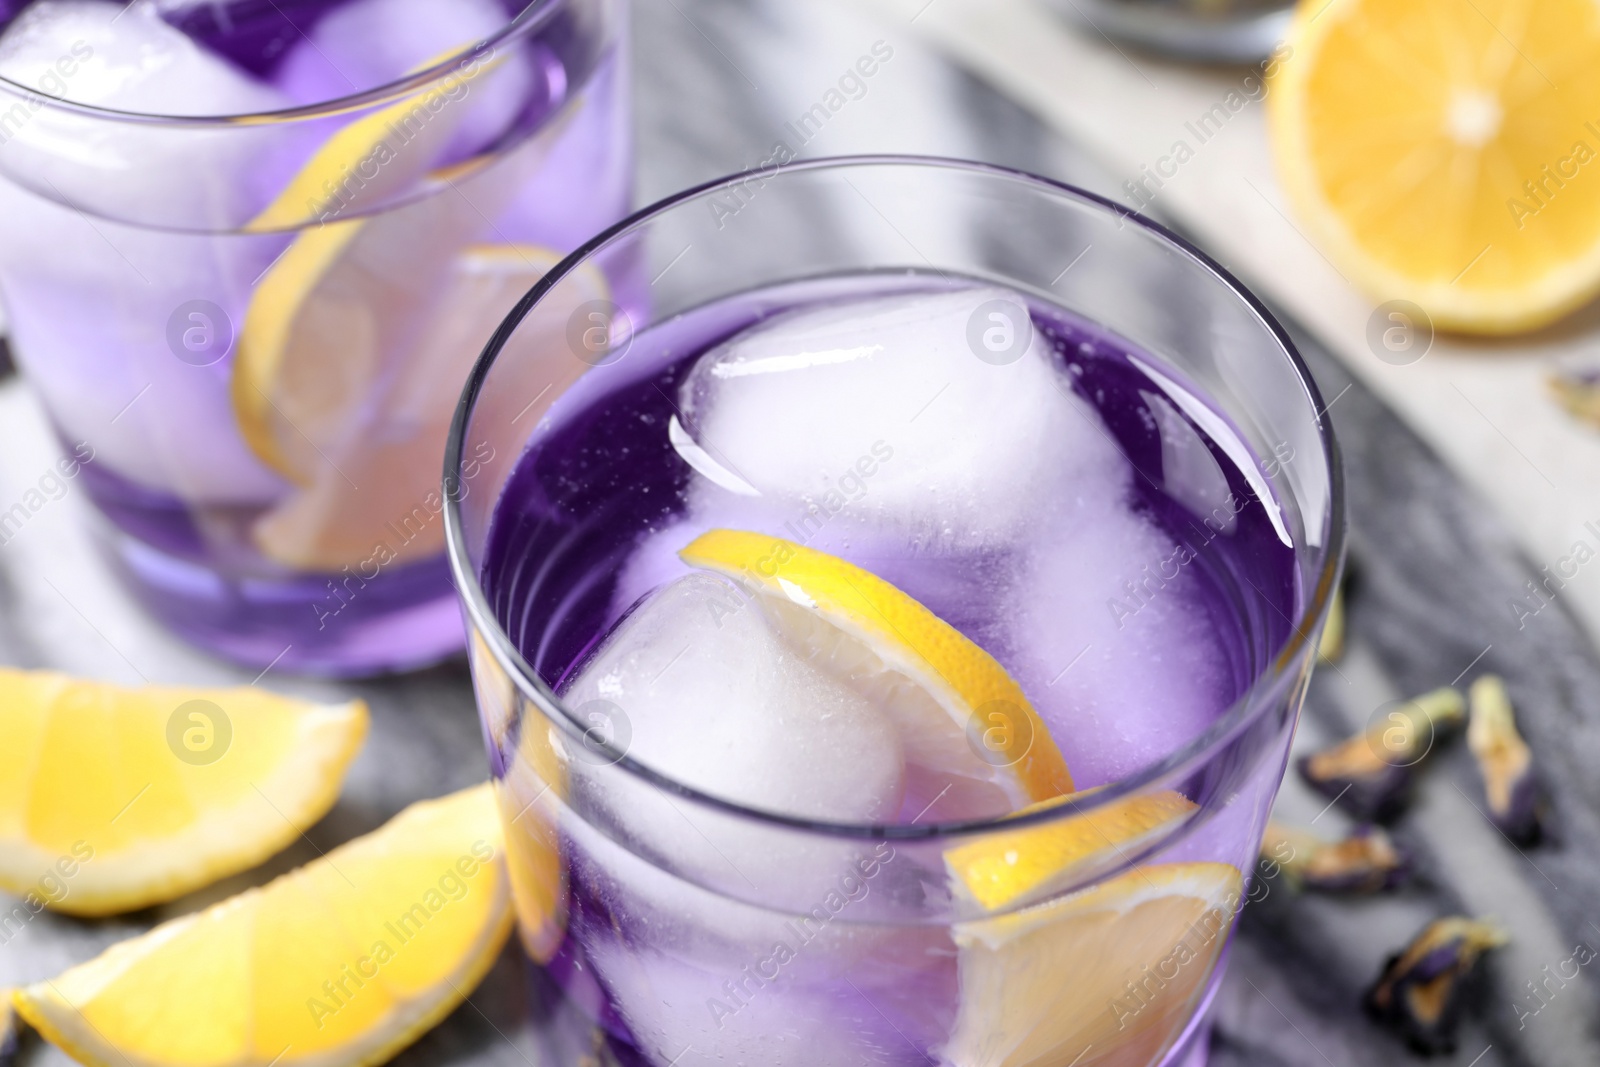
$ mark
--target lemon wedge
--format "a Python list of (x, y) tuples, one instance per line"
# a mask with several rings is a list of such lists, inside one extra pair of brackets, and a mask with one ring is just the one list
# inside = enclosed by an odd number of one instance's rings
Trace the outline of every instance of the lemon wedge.
[[(1119, 864), (1146, 843), (1165, 834), (1189, 817), (1197, 806), (1177, 792), (1164, 792), (1126, 797), (1105, 806), (1036, 826), (988, 834), (946, 851), (945, 859), (957, 896), (992, 911), (1024, 900), (1049, 894), (1085, 874), (1087, 869), (1099, 863)], [(1027, 811), (1059, 807), (1090, 796), (1087, 791), (1070, 798), (1033, 805)]]
[[(467, 102), (473, 81), (497, 65), (496, 60), (466, 61), (421, 92), (415, 92), (343, 125), (325, 141), (268, 206), (245, 227), (250, 233), (292, 229), (312, 221), (326, 222), (365, 211), (408, 189), (419, 177), (431, 169), (471, 109)], [(411, 73), (427, 69), (460, 52), (459, 46), (442, 52), (415, 68)]]
[(844, 560), (779, 538), (752, 532), (718, 529), (703, 534), (679, 553), (689, 565), (721, 573), (763, 598), (764, 606), (795, 643), (829, 659), (894, 718), (906, 749), (909, 796), (927, 796), (940, 818), (976, 817), (1000, 813), (1072, 793), (1072, 778), (1062, 755), (1020, 687), (992, 656), (897, 587)]
[(252, 688), (209, 690), (159, 687), (127, 688), (50, 673), (0, 669), (0, 851), (0, 887), (70, 915), (99, 916), (163, 902), (255, 865), (283, 849), (329, 809), (337, 798), (346, 768), (365, 738), (369, 718), (364, 703), (319, 706)]
[[(510, 309), (561, 257), (535, 245), (475, 245), (447, 261), (434, 293), (417, 292), (409, 283), (369, 269), (368, 251), (345, 244), (350, 253), (323, 270), (298, 275), (292, 263), (282, 278), (300, 278), (282, 304), (262, 304), (261, 331), (292, 329), (298, 339), (291, 345), (268, 340), (242, 348), (235, 397), (242, 420), (272, 440), (260, 448), (305, 483), (257, 521), (253, 533), (256, 545), (271, 559), (301, 569), (333, 571), (350, 564), (373, 574), (380, 566), (433, 556), (444, 547), (439, 483), (449, 426), (473, 361)], [(523, 362), (528, 344), (544, 344), (550, 351), (538, 364), (568, 366), (574, 376), (587, 367), (566, 351), (564, 337), (530, 329), (519, 332), (506, 355), (508, 362)], [(391, 250), (375, 231), (370, 254), (386, 261)], [(404, 335), (379, 325), (384, 319), (406, 323)], [(402, 304), (431, 308), (428, 315), (413, 315)], [(604, 284), (590, 287), (595, 300), (604, 296)], [(253, 359), (260, 352), (279, 352), (277, 359)]]
[(970, 1067), (1051, 1067), (1154, 1063), (1180, 1032), (1225, 945), (1243, 885), (1238, 870), (1228, 864), (1196, 862), (1140, 866), (1097, 886), (1013, 913), (956, 924), (960, 1007), (941, 1061)]
[(352, 1067), (383, 1062), (444, 1017), (471, 992), (496, 959), (512, 927), (500, 825), (489, 785), (409, 807), (380, 829), (272, 882), (118, 944), (97, 958), (15, 994), (16, 1008), (29, 1024), (80, 1062), (95, 1067), (298, 1067)]
[(1592, 298), (1600, 288), (1600, 61), (1600, 14), (1589, 0), (1499, 0), (1461, 5), (1450, 0), (1301, 0), (1288, 38), (1293, 52), (1272, 71), (1268, 103), (1274, 153), (1288, 196), (1329, 259), (1376, 300), (1413, 300), (1441, 328), (1502, 334), (1544, 324)]

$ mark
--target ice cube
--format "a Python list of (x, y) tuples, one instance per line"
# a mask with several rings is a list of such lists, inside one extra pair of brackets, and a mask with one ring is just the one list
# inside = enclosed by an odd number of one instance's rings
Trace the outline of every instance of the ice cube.
[(1228, 504), (1231, 491), (1226, 475), (1201, 434), (1168, 400), (1156, 393), (1141, 391), (1141, 396), (1158, 424), (1161, 441), (1161, 466), (1163, 487), (1166, 493), (1187, 507), (1196, 518), (1215, 524), (1222, 534), (1232, 534), (1237, 526), (1237, 518)]
[(160, 18), (149, 5), (125, 5), (97, 0), (40, 0), (23, 11), (0, 38), (0, 75), (39, 91), (38, 98), (8, 105), (0, 141), (0, 171), (36, 191), (85, 211), (152, 226), (231, 229), (243, 223), (282, 177), (266, 158), (289, 136), (267, 126), (179, 126), (124, 122), (63, 110), (46, 100), (51, 97), (123, 111), (172, 116), (248, 114), (286, 108), (289, 100), (208, 51)]
[[(701, 360), (682, 388), (687, 429), (700, 449), (758, 491), (785, 536), (812, 544), (824, 526), (831, 541), (873, 528), (925, 549), (956, 549), (1015, 540), (1049, 502), (1066, 494), (1113, 501), (1126, 485), (1130, 469), (1089, 407), (1061, 383), (1044, 339), (1036, 335), (1018, 297), (994, 288), (967, 289), (871, 298), (788, 315), (749, 330)], [(696, 478), (695, 500), (709, 503), (730, 494), (710, 479)], [(1000, 344), (999, 354), (985, 348), (987, 338)]]
[(1202, 600), (1192, 546), (1179, 543), (1140, 516), (1123, 509), (1107, 509), (1088, 522), (1052, 527), (1052, 536), (1020, 557), (1013, 582), (999, 594), (1009, 648), (1004, 657), (1060, 746), (1079, 788), (1088, 788), (1120, 778), (1164, 757), (1200, 733), (1226, 704), (1229, 691), (1228, 662)]
[[(277, 80), (297, 102), (308, 106), (379, 87), (494, 35), (509, 22), (504, 8), (493, 0), (355, 0), (329, 13), (287, 56)], [(439, 162), (463, 158), (488, 147), (506, 132), (535, 91), (534, 68), (524, 48), (503, 44), (482, 59), (483, 70), (465, 84), (453, 85), (443, 105), (459, 112), (447, 120), (453, 129)]]
[(856, 863), (817, 897), (751, 901), (712, 891), (667, 873), (584, 824), (573, 823), (566, 838), (572, 859), (573, 931), (641, 1049), (655, 1064), (731, 1062), (770, 1064), (906, 1064), (926, 1062), (921, 1052), (942, 1042), (948, 1034), (957, 999), (954, 949), (947, 926), (884, 921), (887, 916), (912, 914), (924, 900), (925, 884), (942, 873), (919, 868), (909, 848), (862, 840), (855, 843)]
[[(727, 801), (783, 815), (851, 823), (878, 823), (892, 820), (903, 799), (905, 768), (900, 739), (887, 716), (840, 680), (824, 672), (772, 627), (760, 607), (726, 579), (694, 573), (651, 595), (626, 617), (563, 694), (569, 709), (644, 765), (677, 782)], [(682, 800), (607, 763), (608, 752), (597, 745), (594, 752), (573, 751), (574, 792), (595, 819), (662, 863), (692, 879), (754, 885), (773, 898), (818, 899), (853, 861), (848, 841), (796, 838), (742, 816), (722, 814)]]
[(603, 700), (623, 710), (631, 726), (630, 754), (653, 769), (694, 788), (734, 802), (790, 815), (847, 822), (869, 822), (890, 817), (900, 804), (903, 772), (900, 743), (888, 719), (847, 685), (819, 669), (773, 629), (757, 604), (727, 579), (697, 573), (680, 579), (646, 600), (628, 616), (564, 694), (569, 707), (581, 710), (590, 701)]
[[(145, 487), (193, 502), (262, 503), (283, 486), (248, 450), (233, 419), (225, 348), (209, 366), (203, 353), (175, 351), (168, 337), (175, 321), (179, 338), (193, 326), (236, 337), (253, 281), (284, 248), (283, 237), (187, 234), (161, 228), (175, 221), (229, 227), (246, 218), (265, 194), (260, 142), (221, 128), (151, 126), (72, 114), (42, 103), (1, 117), (0, 169), (28, 189), (0, 179), (0, 282), (12, 307), (12, 332), (19, 359), (68, 439), (89, 441), (98, 462)], [(39, 0), (20, 15), (0, 39), (0, 73), (49, 95), (122, 110), (177, 114), (250, 112), (286, 106), (286, 99), (207, 52), (145, 8), (96, 0)]]
[[(95, 463), (143, 487), (193, 503), (244, 505), (265, 503), (283, 490), (284, 482), (260, 462), (242, 438), (231, 402), (229, 365), (220, 347), (212, 355), (183, 347), (183, 333), (221, 347), (225, 335), (237, 336), (253, 280), (282, 249), (283, 238), (273, 235), (216, 239), (134, 227), (76, 212), (0, 180), (0, 285), (9, 304), (12, 347), (33, 389), (43, 398), (58, 429), (70, 443), (87, 442), (95, 453)], [(180, 347), (171, 346), (174, 322)]]
[(123, 110), (168, 115), (225, 115), (267, 110), (285, 103), (270, 87), (251, 79), (161, 19), (148, 5), (115, 3), (104, 0), (38, 0), (23, 11), (0, 38), (0, 73), (48, 96)]
[(651, 1063), (659, 1067), (717, 1067), (728, 1063), (759, 1064), (766, 1067), (922, 1067), (933, 1062), (927, 1051), (936, 1041), (919, 1047), (878, 1005), (887, 1001), (891, 1012), (905, 988), (862, 990), (843, 969), (829, 986), (788, 982), (780, 969), (774, 982), (764, 983), (749, 969), (765, 965), (772, 971), (784, 957), (773, 950), (787, 947), (780, 939), (751, 950), (740, 966), (712, 971), (655, 950), (605, 944), (596, 947), (593, 961), (619, 1011)]

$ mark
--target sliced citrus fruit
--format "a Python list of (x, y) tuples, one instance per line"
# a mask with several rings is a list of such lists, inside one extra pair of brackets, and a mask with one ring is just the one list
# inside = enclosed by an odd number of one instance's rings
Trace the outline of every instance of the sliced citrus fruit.
[[(515, 304), (560, 257), (556, 252), (534, 246), (480, 245), (467, 248), (450, 262), (435, 294), (408, 294), (431, 309), (405, 338), (367, 335), (368, 341), (340, 347), (337, 330), (317, 332), (323, 315), (315, 305), (340, 300), (337, 280), (302, 304), (299, 320), (305, 343), (283, 365), (265, 370), (285, 418), (276, 427), (290, 443), (303, 431), (302, 447), (319, 437), (316, 457), (300, 456), (298, 469), (309, 472), (307, 483), (256, 522), (254, 541), (269, 557), (296, 568), (331, 571), (350, 564), (374, 574), (379, 566), (435, 555), (444, 546), (440, 479), (448, 430), (470, 367), (493, 332)], [(588, 368), (567, 350), (564, 322), (536, 316), (507, 345), (505, 360), (562, 386)], [(391, 314), (386, 304), (409, 295), (383, 278), (373, 282), (335, 316), (347, 323)], [(585, 288), (590, 299), (602, 299), (607, 291), (597, 270), (573, 276), (592, 282)], [(346, 260), (338, 272), (342, 278), (362, 277), (366, 272), (353, 260)]]
[(0, 888), (35, 896), (56, 910), (92, 917), (163, 902), (259, 863), (284, 848), (336, 801), (346, 768), (364, 740), (369, 716), (360, 700), (337, 706), (314, 705), (251, 687), (213, 690), (160, 687), (127, 688), (50, 673), (0, 670), (0, 839)]
[[(1165, 791), (1159, 793), (1133, 796), (1051, 822), (1010, 831), (990, 833), (948, 850), (944, 856), (958, 897), (991, 911), (1057, 891), (1099, 863), (1117, 864), (1150, 841), (1163, 835), (1189, 817), (1197, 805), (1176, 792)], [(1087, 792), (1031, 806), (1027, 811), (1065, 806), (1075, 799), (1089, 799)]]
[(16, 994), (16, 1007), (30, 1025), (82, 1063), (101, 1067), (246, 1067), (380, 1064), (443, 1018), (471, 992), (496, 959), (512, 925), (500, 825), (491, 789), (486, 785), (409, 807), (380, 829), (265, 885), (116, 945), (99, 957)]
[[(1600, 142), (1600, 11), (1587, 0), (1499, 0), (1462, 4), (1447, 0), (1301, 0), (1288, 38), (1293, 52), (1273, 65), (1268, 102), (1275, 157), (1290, 199), (1329, 259), (1376, 300), (1409, 299), (1443, 328), (1499, 334), (1540, 325), (1589, 300), (1600, 288), (1600, 174), (1591, 174)], [(1406, 330), (1417, 325), (1405, 311), (1382, 327)]]
[[(411, 94), (340, 126), (317, 150), (266, 208), (245, 228), (251, 232), (287, 230), (312, 222), (354, 215), (384, 202), (413, 185), (420, 176), (435, 168), (439, 156), (471, 111), (464, 103), (476, 79), (498, 64), (494, 59), (480, 62), (466, 61), (425, 89)], [(412, 71), (424, 70), (459, 52), (462, 45), (441, 52)]]
[(512, 836), (507, 843), (507, 863), (522, 943), (531, 958), (540, 963), (548, 963), (555, 955), (565, 935), (567, 919), (567, 869), (561, 853), (558, 827), (559, 811), (566, 795), (566, 772), (554, 729), (532, 710), (523, 724), (517, 751), (499, 791), (502, 815)]
[(1221, 863), (1195, 862), (1139, 866), (1100, 885), (1016, 912), (954, 925), (954, 937), (958, 948), (959, 1010), (941, 1061), (971, 1067), (1047, 1067), (1153, 1063), (1182, 1030), (1229, 934), (1243, 884), (1237, 868)]
[[(257, 284), (241, 328), (231, 384), (233, 407), (248, 444), (265, 462), (296, 483), (307, 485), (329, 464), (328, 451), (358, 433), (363, 406), (378, 404), (374, 393), (385, 378), (394, 376), (427, 328), (458, 270), (455, 259), (485, 225), (474, 203), (452, 192), (376, 216), (336, 222), (301, 234)], [(481, 325), (485, 339), (494, 327), (492, 323)], [(549, 261), (542, 255), (533, 262), (540, 268)]]
[(498, 781), (496, 791), (507, 836), (507, 866), (520, 937), (527, 952), (538, 964), (551, 961), (564, 938), (567, 918), (567, 872), (561, 853), (558, 826), (561, 808), (568, 795), (565, 759), (553, 727), (537, 709), (526, 709), (512, 681), (492, 655), (480, 634), (475, 629), (470, 637), (474, 685)]
[(940, 818), (994, 815), (1072, 793), (1072, 779), (1062, 755), (1020, 687), (996, 659), (899, 588), (844, 560), (779, 538), (753, 532), (718, 529), (703, 534), (679, 553), (687, 564), (729, 575), (745, 589), (759, 594), (770, 614), (800, 646), (828, 661), (894, 716), (906, 749), (908, 798), (926, 797)]

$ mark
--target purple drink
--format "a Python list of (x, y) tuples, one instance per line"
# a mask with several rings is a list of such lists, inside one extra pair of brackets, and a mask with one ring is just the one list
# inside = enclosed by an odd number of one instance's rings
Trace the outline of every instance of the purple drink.
[[(696, 310), (637, 336), (628, 351), (629, 373), (609, 375), (604, 395), (578, 387), (561, 400), (504, 489), (491, 530), (482, 581), (499, 620), (538, 675), (559, 692), (622, 614), (650, 591), (692, 571), (674, 553), (713, 525), (756, 530), (845, 557), (896, 585), (995, 655), (1017, 677), (1062, 745), (1080, 788), (1104, 784), (1157, 760), (1196, 736), (1242, 694), (1285, 638), (1296, 606), (1292, 554), (1235, 458), (1250, 451), (1232, 432), (1225, 448), (1184, 410), (1201, 412), (1226, 430), (1226, 420), (1161, 362), (1061, 309), (1035, 303), (1028, 310), (1055, 386), (1078, 401), (1061, 431), (1076, 443), (1102, 446), (1101, 462), (1120, 467), (1115, 488), (1091, 504), (1125, 507), (1127, 523), (1040, 511), (1041, 526), (1019, 540), (1036, 539), (1044, 557), (1027, 565), (1038, 596), (1019, 595), (1010, 545), (967, 544), (926, 524), (882, 536), (871, 515), (852, 521), (873, 499), (873, 478), (844, 462), (777, 506), (710, 485), (669, 441), (673, 421), (684, 427), (684, 387), (698, 360), (750, 327), (801, 311), (897, 293), (910, 297), (939, 291), (925, 278), (840, 279), (769, 289)], [(886, 413), (856, 449), (882, 469), (919, 462), (895, 447), (895, 429), (914, 424)], [(895, 396), (900, 405), (938, 404), (942, 381), (932, 376), (919, 396)], [(1008, 628), (1001, 617), (1023, 605), (1032, 615), (1024, 624)], [(1145, 723), (1126, 717), (1147, 709), (1156, 717)], [(797, 440), (799, 452), (818, 448), (817, 440)], [(1076, 562), (1087, 555), (1105, 568)]]
[[(1338, 478), (1314, 394), (1268, 321), (1216, 268), (1158, 231), (1078, 192), (1007, 172), (944, 161), (862, 158), (794, 165), (684, 193), (597, 240), (504, 325), (469, 380), (447, 467), (461, 478), (485, 456), (508, 457), (449, 510), (453, 570), (475, 635), (470, 647), (522, 935), (552, 999), (547, 1055), (573, 1064), (605, 1042), (622, 1062), (669, 1064), (1195, 1065), (1204, 1061), (1204, 1019), (1282, 770), (1339, 551)], [(648, 293), (589, 345), (584, 273), (646, 251), (656, 264)], [(1054, 235), (1049, 259), (1019, 255), (1004, 239), (1017, 232)], [(578, 373), (535, 344), (564, 323)], [(1104, 254), (1098, 274), (1060, 269), (1085, 242)], [(843, 238), (809, 243), (774, 239), (827, 223)]]
[(96, 0), (37, 0), (0, 27), (0, 284), (19, 362), (69, 448), (83, 442), (94, 454), (87, 488), (108, 520), (100, 532), (113, 560), (146, 607), (188, 639), (245, 664), (353, 675), (420, 665), (459, 649), (462, 636), (445, 563), (437, 472), (459, 382), (498, 320), (559, 256), (627, 210), (631, 170), (621, 7), (609, 0), (501, 4), (500, 0), (112, 4)]
[[(997, 658), (1027, 694), (1082, 790), (1140, 772), (1199, 736), (1240, 697), (1286, 639), (1298, 596), (1293, 565), (1256, 471), (1235, 466), (1249, 451), (1222, 416), (1169, 366), (1062, 309), (1032, 302), (1027, 364), (989, 364), (966, 350), (966, 324), (1014, 294), (903, 275), (816, 280), (733, 297), (641, 332), (627, 350), (628, 371), (582, 381), (557, 402), (505, 486), (490, 528), (481, 581), (498, 620), (533, 670), (598, 731), (644, 765), (718, 797), (787, 815), (905, 825), (1005, 815), (1013, 809), (912, 782), (882, 786), (895, 772), (853, 750), (892, 745), (857, 723), (839, 754), (790, 705), (825, 697), (773, 688), (670, 683), (682, 671), (740, 676), (739, 660), (774, 654), (730, 636), (720, 607), (710, 629), (695, 626), (704, 602), (685, 592), (694, 570), (676, 553), (713, 527), (753, 531), (844, 558), (902, 590)], [(943, 872), (902, 846), (858, 847), (841, 856), (811, 849), (776, 864), (737, 856), (746, 836), (652, 818), (648, 799), (588, 773), (580, 756), (568, 784), (584, 826), (562, 824), (555, 847), (569, 871), (568, 928), (553, 970), (616, 1036), (656, 1063), (692, 1047), (691, 1063), (758, 1054), (773, 1062), (937, 1062), (972, 1043), (1029, 1039), (972, 1030), (992, 977), (962, 977), (961, 927), (850, 934), (811, 932), (795, 913), (781, 920), (648, 870), (631, 851), (673, 865), (696, 829), (736, 868), (754, 863), (782, 881), (814, 882), (817, 868), (856, 872), (865, 888), (896, 858), (894, 893), (921, 892)], [(1220, 932), (1197, 948), (1192, 978), (1128, 1033), (1098, 1039), (1107, 1063), (1135, 1063), (1170, 1042), (1171, 1017), (1201, 995), (1237, 900), (1212, 918)], [(964, 473), (1005, 482), (1008, 463), (984, 451), (979, 436), (1019, 435), (1010, 463), (1043, 456), (1008, 488), (960, 482)], [(980, 392), (994, 378), (1024, 379), (994, 395), (1038, 407), (999, 427)], [(773, 716), (785, 756), (761, 758), (769, 734), (730, 723), (712, 705), (721, 699), (737, 720)], [(532, 832), (510, 838), (514, 860), (533, 867), (552, 841)], [(939, 464), (938, 443), (966, 426), (972, 462)], [(492, 754), (514, 784), (527, 740), (512, 734)], [(878, 386), (881, 418), (860, 404), (830, 423), (843, 394)], [(716, 761), (749, 759), (759, 774), (732, 773), (685, 753), (682, 737)], [(1050, 1049), (1064, 1064), (1090, 1040), (1075, 1030)], [(1219, 866), (1191, 861), (1150, 866), (1183, 875)], [(816, 943), (825, 946), (791, 968), (773, 962)], [(772, 390), (738, 390), (759, 375), (775, 379)], [(1042, 427), (1061, 436), (1057, 445), (1030, 435)], [(1080, 458), (1064, 481), (1050, 468)], [(511, 789), (519, 809), (539, 794)], [(785, 802), (783, 769), (799, 775)], [(932, 355), (941, 336), (960, 350)], [(825, 899), (827, 878), (807, 891)]]

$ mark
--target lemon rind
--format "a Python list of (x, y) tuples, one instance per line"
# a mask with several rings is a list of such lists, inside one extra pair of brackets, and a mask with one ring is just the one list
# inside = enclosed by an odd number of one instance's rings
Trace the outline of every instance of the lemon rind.
[[(100, 853), (80, 865), (70, 880), (70, 892), (58, 902), (45, 904), (51, 911), (83, 918), (99, 918), (164, 903), (257, 865), (280, 852), (331, 809), (341, 793), (347, 767), (362, 748), (370, 723), (365, 702), (354, 700), (343, 704), (309, 706), (300, 721), (292, 756), (257, 786), (271, 801), (265, 810), (252, 803), (253, 814), (241, 819), (244, 807), (209, 812), (178, 835), (140, 843), (118, 853)], [(35, 888), (41, 873), (50, 869), (59, 855), (25, 838), (0, 841), (0, 888), (22, 896)]]
[[(383, 1034), (383, 1024), (368, 1030), (376, 1039), (300, 1058), (283, 1053), (271, 1062), (288, 1067), (368, 1067), (385, 1062), (418, 1039), (466, 1001), (497, 962), (513, 930), (515, 919), (502, 841), (494, 878), (494, 895), (486, 914), (492, 917), (456, 971), (429, 988), (439, 995), (399, 1001), (387, 1018), (395, 1020), (393, 1034)], [(88, 1067), (171, 1067), (163, 1061), (131, 1055), (100, 1035), (76, 1007), (61, 993), (52, 980), (12, 991), (10, 1001), (18, 1016), (53, 1045)], [(306, 869), (301, 867), (264, 886), (253, 888), (209, 908), (171, 921), (143, 935), (113, 945), (100, 956), (80, 966), (80, 971), (94, 967), (100, 987), (114, 980), (147, 955), (151, 945), (179, 935), (204, 918), (241, 907), (279, 881), (295, 878)], [(250, 1057), (217, 1063), (216, 1067), (252, 1067), (261, 1061)], [(416, 803), (398, 815), (397, 819), (420, 808), (453, 797)], [(62, 1025), (57, 1019), (83, 1019), (85, 1027)], [(490, 788), (485, 784), (462, 792)]]
[[(989, 834), (946, 850), (944, 860), (956, 899), (989, 912), (1014, 907), (1060, 893), (1072, 880), (1085, 876), (1104, 864), (1124, 862), (1129, 852), (1138, 852), (1193, 816), (1198, 806), (1175, 791), (1125, 797), (1104, 808), (1065, 816), (1052, 823)], [(1009, 882), (985, 877), (986, 870), (1009, 851), (1056, 851), (1050, 863)], [(1031, 810), (1060, 806), (1071, 798), (1034, 805)]]
[[(466, 966), (440, 983), (446, 994), (421, 1005), (421, 1010), (405, 1022), (398, 1034), (350, 1057), (326, 1051), (305, 1059), (288, 1056), (274, 1062), (287, 1067), (371, 1067), (388, 1061), (434, 1027), (467, 1000), (497, 962), (515, 925), (503, 872), (496, 891), (502, 914), (488, 931)], [(36, 986), (12, 991), (11, 1003), (17, 1015), (49, 1042), (86, 1067), (171, 1067), (161, 1061), (130, 1056), (117, 1047), (73, 1036), (55, 1022), (46, 1004), (59, 1004), (54, 1010), (68, 1016), (78, 1014), (76, 1008), (50, 989), (38, 994)], [(235, 1067), (249, 1067), (251, 1060), (239, 1060)], [(406, 1015), (404, 1008), (418, 1004), (414, 1000), (395, 1014)]]
[[(779, 582), (793, 580), (778, 573), (769, 576), (734, 565), (758, 545), (784, 546), (805, 561), (838, 569), (840, 575), (870, 607), (881, 608), (880, 599), (855, 587), (857, 580), (891, 594), (923, 624), (964, 657), (980, 665), (980, 673), (996, 686), (1006, 700), (1030, 717), (1033, 737), (1028, 749), (1011, 767), (1012, 773), (991, 776), (992, 782), (1012, 793), (1013, 802), (1020, 804), (1053, 800), (1074, 792), (1070, 770), (1030, 701), (1006, 669), (994, 657), (912, 597), (876, 575), (845, 560), (780, 538), (751, 531), (713, 529), (702, 534), (678, 553), (686, 563), (726, 575), (741, 584), (753, 583), (765, 595), (784, 600), (794, 599)], [(974, 710), (971, 699), (941, 673), (939, 667), (898, 637), (891, 624), (874, 625), (853, 607), (818, 589), (805, 589), (819, 613), (833, 625), (874, 651), (887, 665), (919, 682), (963, 729)], [(1021, 796), (1009, 787), (1021, 785)]]

